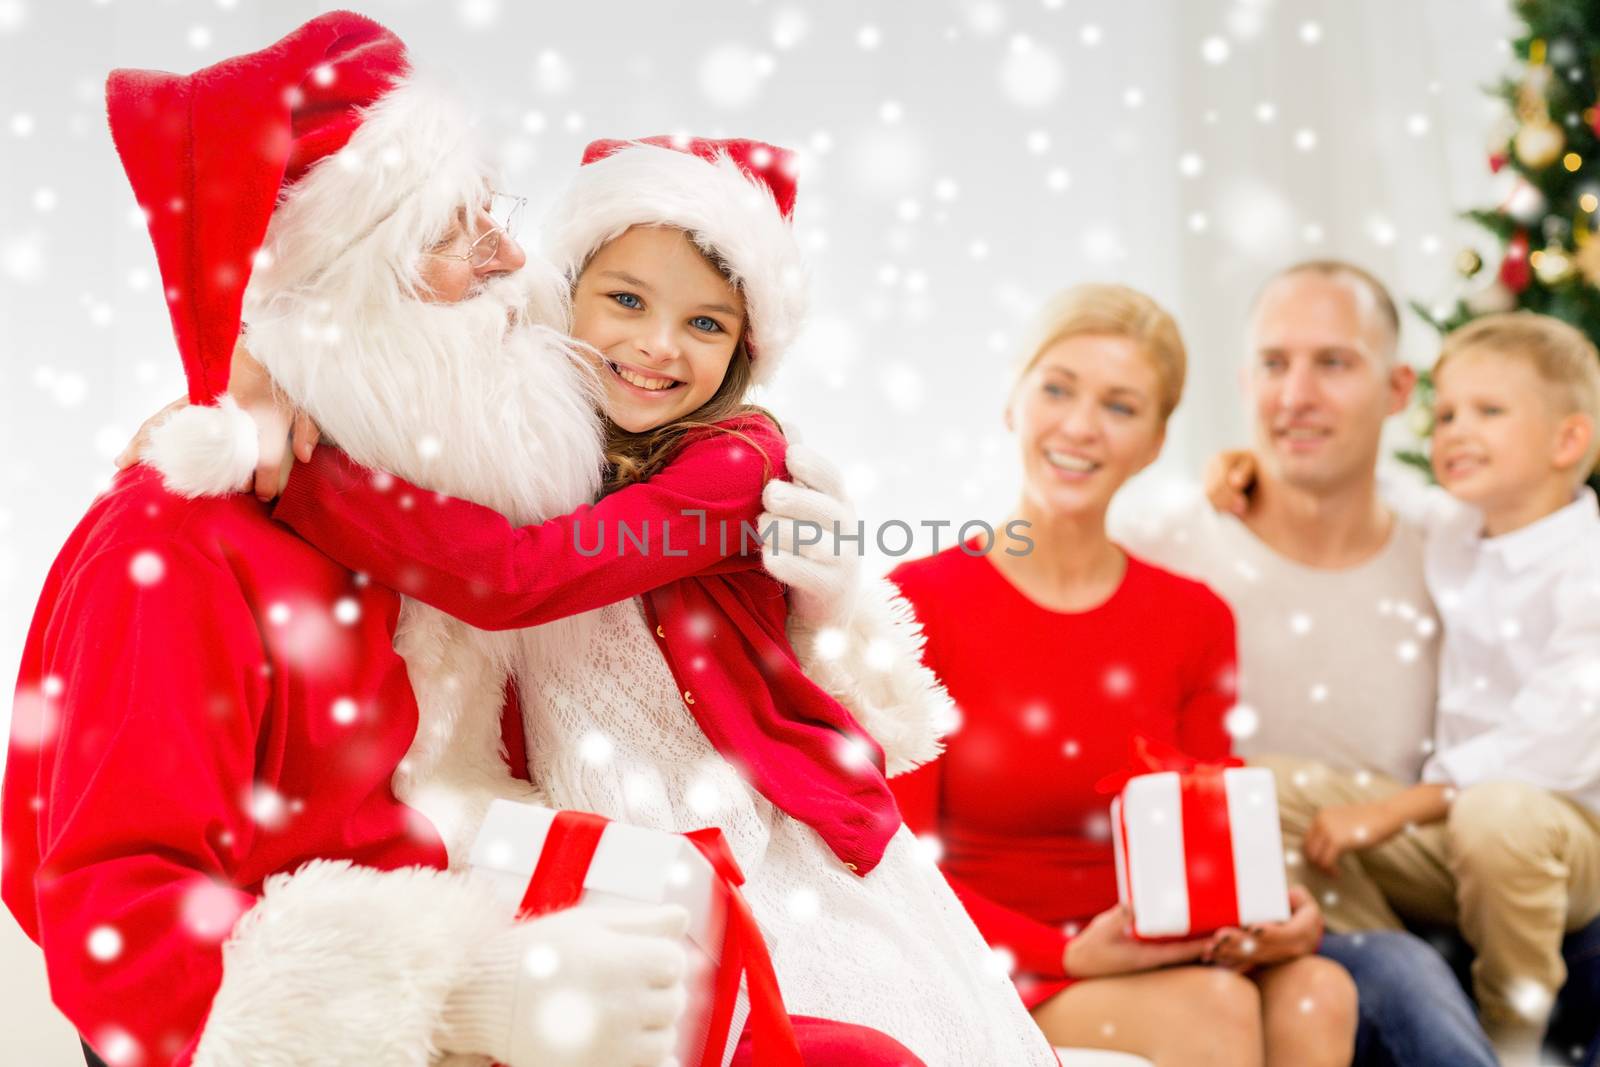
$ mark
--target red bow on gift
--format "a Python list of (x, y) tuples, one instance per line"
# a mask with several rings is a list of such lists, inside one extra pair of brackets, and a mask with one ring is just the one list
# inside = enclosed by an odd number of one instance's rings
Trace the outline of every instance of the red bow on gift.
[(1102, 795), (1118, 795), (1132, 778), (1147, 774), (1171, 772), (1219, 778), (1223, 770), (1246, 766), (1242, 759), (1230, 756), (1211, 761), (1201, 761), (1166, 743), (1137, 734), (1131, 741), (1132, 753), (1129, 766), (1105, 776), (1096, 783), (1095, 790)]
[[(712, 827), (684, 834), (713, 867), (726, 918), (710, 1023), (699, 1067), (720, 1067), (728, 1042), (742, 974), (747, 984), (755, 1062), (780, 1067), (803, 1067), (792, 1026), (783, 1002), (767, 948), (749, 906), (737, 888), (745, 880), (719, 828)], [(589, 812), (557, 811), (521, 904), (521, 916), (531, 917), (572, 907), (580, 901), (589, 868), (609, 820)]]

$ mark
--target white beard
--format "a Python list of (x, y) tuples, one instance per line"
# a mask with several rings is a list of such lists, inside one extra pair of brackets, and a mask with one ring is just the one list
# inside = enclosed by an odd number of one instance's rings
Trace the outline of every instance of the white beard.
[(246, 344), (290, 399), (314, 418), (324, 434), (358, 463), (395, 474), (421, 487), (491, 506), (519, 524), (563, 514), (593, 499), (599, 488), (603, 458), (599, 383), (577, 346), (557, 330), (565, 317), (551, 281), (531, 267), (526, 271), (492, 281), (478, 296), (455, 304), (428, 303), (400, 295), (377, 306), (281, 296), (251, 315)]
[[(557, 275), (530, 265), (528, 271), (493, 281), (476, 297), (456, 304), (429, 304), (399, 294), (377, 301), (314, 301), (289, 293), (251, 310), (247, 345), (290, 399), (314, 418), (326, 437), (362, 465), (391, 472), (420, 487), (488, 505), (520, 525), (562, 515), (595, 498), (604, 460), (599, 381), (575, 344), (550, 325), (565, 323), (564, 284)], [(585, 616), (520, 631), (485, 633), (408, 597), (400, 615), (394, 646), (405, 660), (419, 709), (418, 734), (395, 776), (396, 795), (428, 816), (446, 843), (453, 867), (463, 862), (489, 802), (498, 797), (539, 802), (541, 796), (507, 774), (499, 729), (505, 679), (536, 669), (587, 639)]]

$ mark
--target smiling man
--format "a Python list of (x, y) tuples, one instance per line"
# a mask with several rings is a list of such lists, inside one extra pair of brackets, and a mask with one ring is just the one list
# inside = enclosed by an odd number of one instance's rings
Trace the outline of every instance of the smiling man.
[(1260, 470), (1249, 513), (1240, 520), (1201, 515), (1195, 525), (1204, 531), (1205, 578), (1233, 603), (1241, 624), (1241, 700), (1256, 713), (1238, 719), (1238, 748), (1247, 755), (1282, 752), (1314, 754), (1336, 766), (1415, 780), (1432, 727), (1437, 626), (1421, 575), (1421, 530), (1393, 514), (1380, 498), (1377, 470), (1384, 421), (1406, 407), (1416, 373), (1397, 358), (1399, 322), (1395, 304), (1379, 281), (1355, 266), (1333, 261), (1313, 261), (1288, 268), (1261, 288), (1250, 320), (1247, 362), (1242, 373)]
[(1121, 531), (1136, 551), (1204, 580), (1233, 605), (1239, 624), (1241, 713), (1234, 718), (1237, 747), (1246, 756), (1287, 752), (1314, 756), (1334, 766), (1414, 782), (1421, 769), (1433, 719), (1437, 624), (1421, 577), (1422, 530), (1390, 512), (1380, 497), (1377, 464), (1384, 421), (1406, 407), (1416, 374), (1396, 357), (1399, 323), (1394, 303), (1380, 282), (1358, 267), (1330, 260), (1292, 266), (1266, 282), (1251, 313), (1247, 361), (1242, 373), (1258, 471), (1247, 515), (1216, 515), (1202, 500), (1174, 514), (1142, 518)]

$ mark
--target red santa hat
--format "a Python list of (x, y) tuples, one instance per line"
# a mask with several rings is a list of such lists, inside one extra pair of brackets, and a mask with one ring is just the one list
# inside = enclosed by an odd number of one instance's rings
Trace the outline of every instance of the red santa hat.
[(400, 239), (414, 251), (430, 232), (442, 230), (471, 190), (482, 191), (485, 169), (468, 136), (469, 123), (450, 100), (432, 87), (416, 85), (404, 44), (383, 26), (358, 14), (338, 10), (313, 19), (264, 50), (229, 59), (189, 75), (140, 70), (114, 70), (107, 82), (107, 110), (113, 140), (149, 227), (193, 404), (210, 404), (225, 390), (247, 287), (257, 274), (256, 289), (299, 285), (323, 275), (348, 249), (392, 227), (412, 231)]
[(554, 207), (546, 230), (548, 257), (573, 283), (598, 249), (634, 225), (670, 225), (687, 231), (701, 249), (725, 265), (745, 298), (747, 320), (746, 337), (756, 383), (770, 381), (782, 356), (800, 330), (807, 304), (805, 271), (791, 223), (796, 191), (796, 157), (788, 150), (753, 140), (720, 140), (660, 136), (631, 141), (599, 140), (588, 145), (577, 175)]

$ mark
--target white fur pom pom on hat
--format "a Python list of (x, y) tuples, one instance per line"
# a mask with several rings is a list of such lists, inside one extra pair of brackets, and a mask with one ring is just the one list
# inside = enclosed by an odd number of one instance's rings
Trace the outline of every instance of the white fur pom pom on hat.
[(746, 340), (752, 359), (753, 380), (761, 385), (771, 381), (783, 354), (799, 333), (807, 308), (807, 276), (790, 221), (795, 195), (794, 153), (756, 141), (655, 137), (636, 141), (596, 141), (589, 146), (575, 178), (553, 208), (546, 228), (548, 257), (573, 283), (599, 248), (636, 225), (668, 225), (688, 231), (701, 249), (724, 265), (745, 298), (747, 314)]
[(167, 490), (184, 497), (222, 496), (239, 491), (254, 472), (259, 454), (258, 432), (254, 421), (229, 395), (219, 395), (214, 406), (194, 405), (179, 408), (151, 430), (149, 442), (140, 457), (161, 472)]

